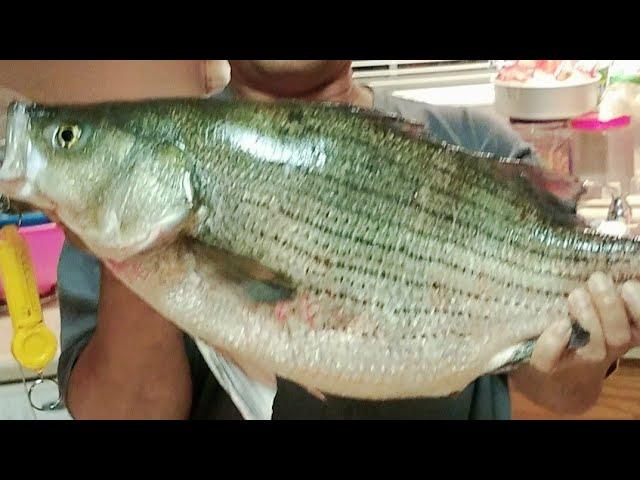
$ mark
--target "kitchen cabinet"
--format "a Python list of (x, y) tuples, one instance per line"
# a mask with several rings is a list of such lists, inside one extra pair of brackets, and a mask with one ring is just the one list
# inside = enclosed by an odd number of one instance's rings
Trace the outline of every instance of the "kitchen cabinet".
[(392, 91), (410, 90), (434, 87), (465, 85), (488, 84), (496, 70), (490, 61), (485, 60), (362, 60), (353, 62), (354, 79), (377, 90)]

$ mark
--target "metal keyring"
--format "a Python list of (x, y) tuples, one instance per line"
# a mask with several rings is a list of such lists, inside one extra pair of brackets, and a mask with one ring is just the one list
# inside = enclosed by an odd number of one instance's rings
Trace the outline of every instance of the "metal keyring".
[(5, 212), (9, 212), (11, 207), (11, 203), (9, 198), (3, 194), (1, 195), (0, 196), (0, 211)]
[(57, 400), (48, 404), (40, 406), (33, 403), (32, 397), (33, 391), (36, 386), (44, 383), (47, 381), (54, 383), (58, 388), (58, 383), (52, 379), (46, 379), (41, 377), (35, 380), (33, 384), (29, 387), (28, 394), (28, 399), (31, 407), (41, 412), (52, 411), (59, 409), (61, 405), (61, 396), (59, 395)]

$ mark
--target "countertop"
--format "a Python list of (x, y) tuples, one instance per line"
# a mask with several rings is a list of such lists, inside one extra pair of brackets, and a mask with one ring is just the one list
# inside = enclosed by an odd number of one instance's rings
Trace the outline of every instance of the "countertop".
[(392, 92), (393, 96), (422, 103), (427, 103), (433, 105), (453, 106), (476, 107), (493, 107), (495, 100), (495, 92), (493, 84), (486, 82), (485, 83), (430, 87), (406, 90), (399, 90)]

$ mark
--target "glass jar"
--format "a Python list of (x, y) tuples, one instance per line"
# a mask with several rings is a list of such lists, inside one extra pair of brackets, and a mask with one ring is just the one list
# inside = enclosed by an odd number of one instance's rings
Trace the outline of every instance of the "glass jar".
[(636, 73), (624, 76), (617, 75), (611, 78), (611, 82), (604, 94), (599, 108), (601, 117), (608, 118), (618, 117), (624, 115), (631, 115), (631, 127), (634, 133), (634, 165), (635, 175), (640, 174), (640, 73)]
[(511, 119), (511, 126), (520, 136), (523, 140), (533, 146), (537, 155), (542, 163), (543, 168), (559, 173), (568, 174), (570, 170), (571, 158), (571, 131), (569, 127), (569, 122), (564, 120), (552, 121), (523, 121)]
[(570, 122), (571, 130), (571, 160), (570, 173), (601, 186), (609, 186), (617, 190), (621, 196), (629, 195), (634, 173), (634, 148), (633, 135), (630, 116), (622, 116), (606, 120), (601, 120), (596, 113), (574, 119)]

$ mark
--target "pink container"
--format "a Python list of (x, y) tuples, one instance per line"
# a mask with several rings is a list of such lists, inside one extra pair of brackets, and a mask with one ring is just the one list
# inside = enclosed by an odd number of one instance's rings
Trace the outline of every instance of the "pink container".
[[(41, 297), (52, 294), (57, 284), (57, 268), (65, 238), (63, 230), (56, 223), (47, 223), (47, 224), (25, 227), (19, 229), (19, 231), (28, 244), (35, 274), (39, 293)], [(4, 301), (6, 296), (0, 279), (0, 300)]]

